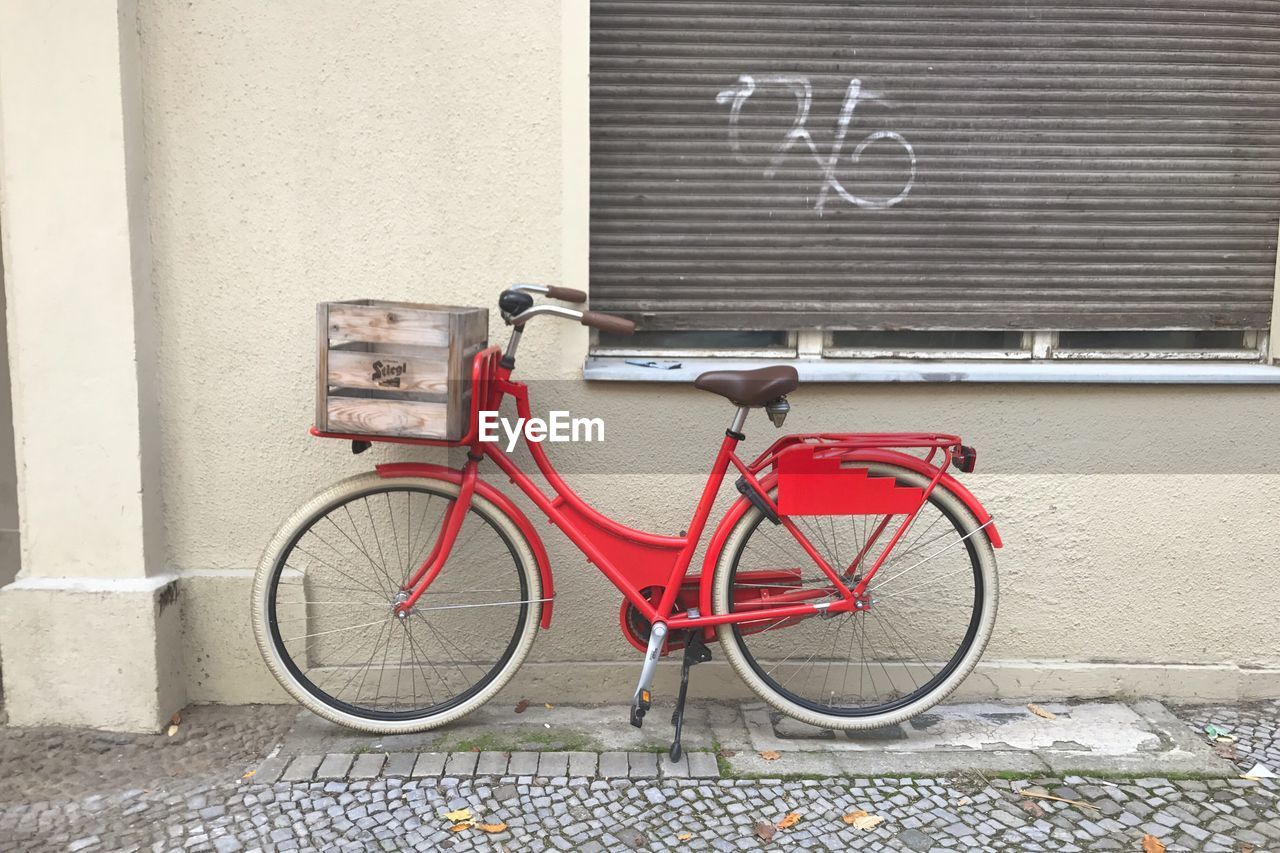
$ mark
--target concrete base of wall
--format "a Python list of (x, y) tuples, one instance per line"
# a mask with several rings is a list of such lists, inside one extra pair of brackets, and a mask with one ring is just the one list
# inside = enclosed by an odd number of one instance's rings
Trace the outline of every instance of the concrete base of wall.
[(0, 589), (0, 655), (3, 661), (3, 682), (8, 723), (20, 726), (58, 725), (138, 732), (156, 732), (187, 702), (182, 661), (182, 631), (176, 575), (166, 575), (135, 579), (62, 578), (24, 578)]
[[(1157, 699), (1171, 703), (1227, 702), (1280, 697), (1280, 668), (1254, 668), (1228, 663), (1170, 663), (985, 660), (961, 686), (953, 699), (1015, 701), (1087, 698)], [(291, 702), (261, 661), (249, 621), (249, 598), (253, 572), (245, 570), (184, 571), (180, 576), (188, 696), (191, 702), (236, 704)], [(576, 703), (617, 702), (632, 694), (640, 666), (640, 656), (614, 661), (538, 661), (537, 643), (531, 657), (497, 701), (555, 696), (557, 702)], [(707, 699), (745, 699), (752, 695), (713, 645), (715, 660), (694, 670), (690, 696)], [(678, 689), (678, 657), (659, 667), (654, 690), (660, 696), (673, 696)]]
[(219, 704), (287, 703), (293, 701), (266, 668), (256, 644), (250, 619), (250, 597), (254, 572), (247, 570), (194, 570), (182, 572), (179, 577), (187, 696), (191, 702)]

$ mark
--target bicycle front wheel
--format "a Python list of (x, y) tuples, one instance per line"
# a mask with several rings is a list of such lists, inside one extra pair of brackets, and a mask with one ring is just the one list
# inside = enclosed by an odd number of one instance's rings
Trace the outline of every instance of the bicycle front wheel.
[[(939, 485), (872, 578), (862, 611), (719, 625), (717, 634), (734, 669), (760, 697), (785, 714), (814, 725), (841, 730), (869, 729), (894, 724), (921, 713), (951, 694), (977, 663), (988, 641), (996, 614), (997, 580), (994, 554), (986, 532), (959, 498)], [(771, 596), (814, 603), (839, 600), (835, 587), (785, 528), (772, 525), (753, 507), (739, 520), (725, 542), (713, 577), (713, 607), (717, 614), (758, 607)], [(845, 583), (848, 587), (875, 564), (905, 516), (792, 516), (792, 520), (837, 573), (856, 563)], [(917, 472), (881, 463), (866, 464), (872, 477), (892, 477), (902, 487), (925, 488), (929, 480)]]
[(394, 610), (406, 594), (404, 586), (431, 551), (459, 487), (449, 482), (417, 478), (385, 479), (372, 472), (341, 481), (308, 502), (288, 520), (266, 550), (256, 573), (252, 601), (255, 636), (268, 667), (288, 692), (304, 706), (331, 721), (370, 732), (391, 734), (429, 729), (457, 719), (485, 703), (512, 677), (532, 646), (542, 611), (542, 589), (532, 549), (513, 521), (489, 501), (475, 494), (444, 569), (404, 619)]

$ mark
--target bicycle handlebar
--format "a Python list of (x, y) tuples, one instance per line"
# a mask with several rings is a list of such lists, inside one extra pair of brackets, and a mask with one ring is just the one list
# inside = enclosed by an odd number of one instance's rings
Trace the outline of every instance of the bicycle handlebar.
[(617, 316), (589, 310), (582, 312), (581, 324), (607, 332), (623, 335), (632, 335), (636, 329), (636, 325), (633, 321)]
[(533, 284), (517, 284), (512, 286), (510, 290), (543, 294), (553, 299), (578, 304), (585, 303), (588, 297), (586, 293), (575, 289), (563, 287)]
[(509, 318), (509, 323), (520, 329), (531, 319), (538, 316), (550, 316), (578, 320), (582, 325), (621, 335), (629, 335), (635, 332), (635, 323), (622, 317), (594, 311), (582, 311), (549, 305), (539, 305), (527, 309)]
[(576, 304), (581, 304), (587, 302), (587, 294), (579, 290), (557, 286), (548, 286), (547, 291), (547, 295), (551, 298)]

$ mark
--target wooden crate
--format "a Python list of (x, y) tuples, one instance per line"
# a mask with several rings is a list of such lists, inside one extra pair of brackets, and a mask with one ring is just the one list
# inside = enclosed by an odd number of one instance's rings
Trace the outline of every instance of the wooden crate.
[(456, 441), (468, 432), (471, 403), (471, 369), (473, 356), (487, 345), (488, 317), (487, 309), (369, 300), (321, 303), (317, 306), (318, 326), (316, 427), (324, 432), (423, 438)]

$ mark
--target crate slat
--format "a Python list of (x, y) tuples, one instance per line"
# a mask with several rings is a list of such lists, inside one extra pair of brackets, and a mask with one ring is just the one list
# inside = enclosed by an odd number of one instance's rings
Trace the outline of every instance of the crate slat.
[(430, 311), (393, 303), (369, 305), (330, 302), (328, 335), (330, 345), (343, 343), (362, 342), (373, 344), (401, 344), (436, 347), (448, 347), (450, 340), (450, 314), (444, 311)]
[(446, 434), (448, 407), (446, 403), (377, 399), (353, 398), (330, 396), (327, 402), (328, 429), (335, 432), (406, 437), (442, 437)]
[(330, 388), (345, 388), (400, 391), (411, 393), (448, 394), (449, 366), (444, 358), (432, 359), (406, 356), (390, 353), (329, 350), (327, 380)]

